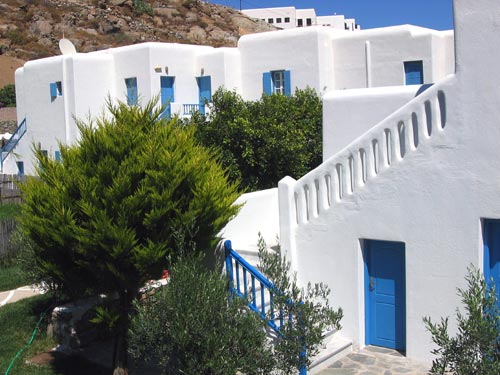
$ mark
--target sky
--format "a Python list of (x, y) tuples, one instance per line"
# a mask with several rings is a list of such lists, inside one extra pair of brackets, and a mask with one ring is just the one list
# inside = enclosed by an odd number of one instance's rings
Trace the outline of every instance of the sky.
[(343, 15), (347, 18), (354, 18), (363, 29), (406, 24), (410, 24), (440, 30), (453, 29), (452, 0), (208, 0), (210, 2), (224, 5), (239, 9), (241, 1), (242, 9), (264, 8), (271, 7), (294, 6), (299, 9), (314, 8), (317, 15), (328, 15), (335, 14)]

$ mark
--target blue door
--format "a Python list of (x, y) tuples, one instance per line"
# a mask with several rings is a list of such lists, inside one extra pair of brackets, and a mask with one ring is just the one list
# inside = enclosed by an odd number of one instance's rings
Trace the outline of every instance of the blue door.
[(484, 220), (484, 232), (483, 236), (484, 242), (484, 276), (488, 283), (493, 282), (497, 293), (497, 295), (500, 291), (500, 220)]
[(197, 78), (199, 90), (199, 100), (200, 112), (205, 115), (205, 104), (211, 101), (211, 77), (209, 76), (203, 76)]
[(161, 76), (161, 102), (162, 106), (166, 105), (165, 109), (161, 117), (166, 118), (171, 118), (171, 103), (174, 102), (174, 83), (175, 77), (165, 76)]
[(405, 243), (370, 240), (366, 241), (365, 256), (365, 297), (366, 319), (366, 344), (380, 346), (405, 351), (406, 347), (406, 319), (405, 278)]

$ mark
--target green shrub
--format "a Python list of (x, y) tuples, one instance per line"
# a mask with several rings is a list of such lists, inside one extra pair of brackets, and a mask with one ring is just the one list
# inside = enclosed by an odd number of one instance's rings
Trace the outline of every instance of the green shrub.
[(193, 131), (179, 125), (174, 118), (168, 123), (160, 118), (162, 110), (153, 100), (143, 107), (137, 106), (130, 107), (122, 103), (108, 105), (109, 113), (96, 121), (78, 122), (80, 140), (76, 145), (68, 146), (60, 145), (61, 162), (48, 158), (40, 149), (36, 149), (39, 179), (30, 179), (21, 185), (23, 199), (22, 210), (19, 220), (24, 238), (29, 243), (34, 271), (41, 279), (75, 297), (101, 294), (118, 295), (119, 315), (115, 370), (127, 365), (125, 358), (130, 309), (139, 289), (148, 280), (160, 277), (163, 269), (174, 263), (179, 255), (179, 233), (183, 233), (184, 243), (194, 243), (200, 251), (212, 251), (217, 234), (238, 209), (232, 205), (238, 194), (235, 184), (229, 183), (214, 154), (196, 142)]
[(152, 16), (153, 14), (153, 9), (151, 5), (147, 2), (144, 0), (133, 0), (133, 7), (135, 11), (138, 15), (147, 14)]
[(9, 84), (0, 89), (0, 108), (3, 107), (15, 107), (16, 105), (16, 101), (15, 88), (14, 84)]
[(500, 311), (498, 305), (498, 298), (493, 284), (489, 287), (480, 271), (470, 266), (466, 278), (468, 289), (458, 289), (458, 295), (460, 296), (465, 309), (465, 315), (457, 308), (456, 317), (458, 329), (457, 333), (453, 338), (448, 331), (448, 318), (441, 318), (440, 323), (433, 323), (429, 317), (424, 318), (425, 325), (431, 334), (433, 342), (438, 346), (431, 353), (437, 356), (432, 365), (431, 373), (436, 374), (471, 375), (500, 375)]
[(244, 307), (245, 303), (242, 299), (230, 297), (227, 286), (227, 278), (218, 271), (210, 271), (205, 268), (200, 257), (186, 257), (174, 265), (170, 271), (171, 277), (168, 284), (141, 303), (136, 304), (137, 313), (133, 319), (131, 330), (131, 352), (135, 358), (158, 359), (168, 374), (235, 375), (239, 372), (243, 374), (269, 374), (273, 367), (272, 352), (266, 340), (265, 324), (258, 316)]
[(313, 89), (297, 90), (291, 98), (284, 95), (264, 95), (259, 101), (245, 101), (236, 93), (219, 88), (213, 95), (210, 114), (206, 117), (198, 114), (190, 119), (196, 128), (196, 135), (204, 145), (220, 149), (223, 164), (229, 171), (230, 179), (241, 179), (243, 188), (249, 191), (275, 187), (282, 178), (288, 175), (295, 178), (299, 178), (320, 164), (322, 160), (322, 100)]
[(323, 342), (323, 333), (333, 329), (337, 330), (341, 328), (340, 322), (343, 316), (342, 308), (334, 309), (329, 304), (330, 289), (325, 283), (307, 284), (306, 288), (300, 288), (297, 283), (296, 274), (292, 272), (290, 263), (277, 252), (266, 251), (266, 244), (261, 236), (258, 243), (260, 264), (259, 268), (265, 276), (270, 280), (275, 287), (274, 298), (274, 312), (282, 311), (284, 317), (294, 317), (283, 325), (278, 338), (275, 343), (274, 349), (276, 368), (280, 374), (297, 374), (298, 370), (303, 367), (307, 368), (311, 365), (313, 357), (319, 353)]
[(17, 45), (21, 45), (26, 44), (29, 40), (28, 36), (22, 31), (18, 29), (14, 29), (12, 30), (6, 31), (4, 34), (5, 37), (10, 40), (13, 44)]

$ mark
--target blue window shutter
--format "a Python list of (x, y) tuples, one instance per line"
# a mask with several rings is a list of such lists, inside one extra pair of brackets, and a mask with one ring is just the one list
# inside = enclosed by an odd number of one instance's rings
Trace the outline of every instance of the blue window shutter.
[(273, 94), (272, 93), (272, 89), (271, 74), (270, 72), (267, 72), (263, 73), (263, 90), (264, 94), (269, 95)]
[(291, 73), (289, 70), (285, 70), (287, 71), (284, 71), (284, 78), (285, 82), (284, 87), (284, 94), (287, 96), (291, 96)]
[(423, 63), (420, 59), (420, 61), (410, 61), (404, 62), (405, 76), (405, 85), (418, 85), (424, 83), (423, 74)]
[(23, 161), (20, 161), (16, 162), (16, 163), (18, 171), (18, 175), (20, 176), (24, 176), (24, 163)]
[(127, 104), (132, 106), (133, 105), (137, 105), (138, 103), (138, 94), (137, 83), (137, 79), (136, 77), (132, 77), (130, 78), (126, 78), (125, 81), (127, 92)]
[(56, 96), (57, 98), (57, 86), (55, 82), (51, 83), (50, 84), (50, 95), (53, 100)]

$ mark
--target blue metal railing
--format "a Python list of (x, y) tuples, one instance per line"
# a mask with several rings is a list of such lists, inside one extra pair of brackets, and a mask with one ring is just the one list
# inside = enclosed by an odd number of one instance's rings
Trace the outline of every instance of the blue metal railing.
[[(231, 292), (242, 298), (247, 299), (249, 308), (253, 311), (259, 314), (262, 319), (267, 321), (267, 325), (270, 327), (279, 335), (284, 323), (284, 314), (283, 310), (275, 311), (274, 300), (274, 295), (281, 292), (261, 273), (236, 252), (232, 248), (231, 240), (224, 241), (225, 255), (225, 261), (226, 271), (229, 279)], [(303, 365), (300, 370), (300, 375), (307, 375), (307, 369)], [(304, 349), (300, 354), (301, 357), (305, 357), (306, 353)], [(287, 320), (291, 321), (293, 317), (289, 315)], [(266, 311), (266, 306), (268, 306), (268, 314)]]
[(23, 119), (23, 120), (9, 140), (0, 148), (1, 152), (1, 157), (2, 167), (4, 161), (7, 157), (17, 145), (19, 141), (23, 136), (26, 132), (26, 118)]

